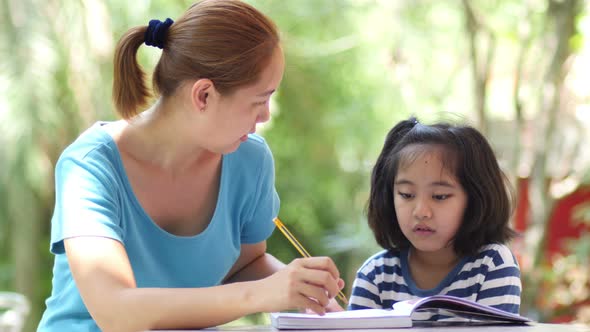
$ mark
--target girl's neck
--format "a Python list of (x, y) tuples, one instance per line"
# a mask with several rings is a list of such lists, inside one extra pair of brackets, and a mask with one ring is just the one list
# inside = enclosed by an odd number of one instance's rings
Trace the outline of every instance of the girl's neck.
[(461, 258), (455, 252), (451, 245), (440, 250), (433, 252), (427, 252), (418, 250), (414, 247), (410, 247), (408, 254), (408, 259), (411, 265), (413, 264), (417, 264), (421, 266), (428, 266), (434, 269), (451, 269), (459, 262)]
[(427, 290), (431, 290), (439, 287), (441, 283), (453, 270), (460, 260), (460, 258), (453, 252), (452, 247), (448, 250), (445, 248), (436, 252), (421, 252), (412, 247), (408, 252), (408, 267), (410, 275), (415, 285), (420, 289)]

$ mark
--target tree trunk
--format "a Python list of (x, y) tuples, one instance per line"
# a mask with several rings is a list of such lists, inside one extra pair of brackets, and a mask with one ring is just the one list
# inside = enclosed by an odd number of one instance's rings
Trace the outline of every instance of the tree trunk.
[[(465, 21), (465, 25), (468, 36), (471, 57), (472, 73), (474, 85), (474, 94), (475, 98), (474, 105), (478, 123), (477, 125), (482, 134), (486, 135), (488, 131), (488, 125), (486, 117), (486, 108), (487, 90), (490, 71), (495, 52), (495, 38), (492, 31), (485, 26), (481, 19), (476, 13), (469, 0), (462, 0), (464, 11)], [(478, 39), (483, 39), (487, 40), (485, 56), (478, 53), (478, 49), (485, 46), (478, 45)]]
[(544, 247), (549, 217), (555, 202), (549, 192), (549, 185), (551, 181), (551, 176), (548, 171), (547, 151), (554, 145), (554, 140), (558, 115), (560, 111), (561, 95), (567, 70), (565, 63), (572, 53), (568, 43), (575, 32), (575, 19), (580, 9), (578, 0), (566, 0), (562, 1), (550, 0), (547, 13), (550, 24), (553, 28), (553, 35), (549, 35), (556, 43), (550, 66), (544, 80), (544, 86), (551, 89), (542, 89), (540, 100), (540, 105), (542, 112), (540, 118), (546, 121), (539, 126), (541, 134), (537, 135), (542, 143), (537, 146), (535, 156), (531, 185), (531, 203), (532, 219), (530, 223), (531, 231), (531, 236), (539, 237), (535, 242), (533, 238), (532, 254), (534, 254), (533, 267), (539, 266), (542, 262), (544, 257)]
[(11, 194), (9, 198), (11, 208), (9, 213), (12, 226), (12, 234), (11, 238), (12, 250), (12, 256), (15, 268), (14, 279), (14, 289), (18, 292), (26, 296), (31, 305), (31, 311), (28, 316), (24, 331), (32, 331), (36, 328), (36, 324), (40, 318), (40, 313), (38, 303), (42, 301), (41, 295), (40, 260), (39, 247), (41, 226), (39, 220), (38, 210), (36, 207), (37, 198), (33, 196), (33, 189), (27, 188), (12, 186), (11, 190)]

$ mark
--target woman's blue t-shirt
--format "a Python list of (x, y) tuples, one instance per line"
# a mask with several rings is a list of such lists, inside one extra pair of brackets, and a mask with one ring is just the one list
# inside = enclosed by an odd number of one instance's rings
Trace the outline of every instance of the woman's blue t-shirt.
[(64, 250), (63, 240), (70, 237), (89, 236), (98, 236), (111, 238), (121, 242), (125, 247), (138, 287), (206, 287), (220, 284), (240, 254), (240, 245), (257, 243), (266, 240), (274, 230), (273, 218), (277, 216), (280, 204), (274, 185), (274, 164), (271, 152), (264, 139), (257, 135), (250, 135), (235, 152), (223, 156), (219, 193), (214, 214), (207, 228), (196, 236), (182, 237), (170, 234), (155, 224), (142, 208), (133, 193), (124, 169), (118, 149), (113, 139), (102, 127), (107, 122), (99, 122), (85, 132), (61, 154), (55, 170), (56, 194), (54, 214), (52, 218), (50, 251), (55, 255), (51, 295), (46, 302), (47, 307), (37, 331), (99, 331), (98, 327), (86, 309), (72, 276)]

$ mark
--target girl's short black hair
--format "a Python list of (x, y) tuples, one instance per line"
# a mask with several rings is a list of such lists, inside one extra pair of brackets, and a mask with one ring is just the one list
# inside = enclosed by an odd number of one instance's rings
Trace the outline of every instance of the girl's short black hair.
[(414, 116), (402, 121), (389, 131), (382, 150), (372, 171), (370, 194), (367, 206), (368, 222), (379, 245), (385, 249), (399, 249), (409, 247), (411, 244), (401, 231), (395, 211), (393, 185), (400, 164), (408, 155), (400, 152), (406, 147), (412, 145), (439, 145), (449, 152), (443, 156), (455, 159), (442, 161), (445, 166), (454, 165), (449, 171), (453, 173), (467, 194), (467, 203), (462, 222), (453, 242), (455, 252), (461, 257), (475, 254), (482, 245), (493, 243), (505, 243), (516, 235), (509, 225), (513, 202), (509, 181), (501, 170), (491, 146), (483, 135), (473, 127), (446, 123), (439, 123), (432, 125), (421, 124)]

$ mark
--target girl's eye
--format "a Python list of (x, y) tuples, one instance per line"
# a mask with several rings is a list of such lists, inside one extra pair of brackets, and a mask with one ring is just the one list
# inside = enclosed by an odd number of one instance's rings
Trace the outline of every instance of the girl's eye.
[(436, 200), (440, 200), (440, 201), (448, 199), (451, 195), (447, 194), (442, 194), (440, 195), (433, 195), (433, 198)]
[(404, 199), (410, 199), (414, 196), (413, 195), (408, 193), (398, 192), (398, 195)]
[(261, 106), (266, 104), (268, 102), (266, 100), (261, 102), (257, 102), (253, 105), (256, 105)]

